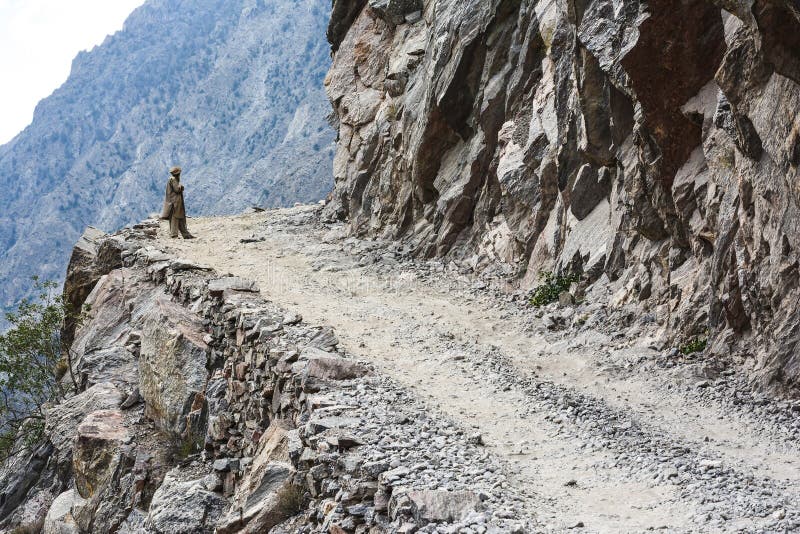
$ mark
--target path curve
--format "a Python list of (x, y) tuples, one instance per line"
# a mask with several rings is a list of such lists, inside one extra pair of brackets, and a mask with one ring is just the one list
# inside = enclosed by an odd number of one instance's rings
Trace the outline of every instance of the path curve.
[(644, 339), (639, 343), (617, 343), (604, 333), (587, 329), (554, 340), (536, 328), (536, 315), (489, 293), (476, 292), (471, 280), (456, 273), (433, 275), (374, 243), (345, 238), (341, 227), (317, 224), (315, 207), (301, 207), (230, 217), (189, 220), (197, 240), (169, 240), (163, 224), (158, 243), (183, 257), (204, 263), (220, 271), (257, 280), (264, 296), (316, 323), (333, 325), (344, 348), (359, 358), (370, 360), (466, 427), (480, 433), (489, 450), (506, 461), (512, 475), (508, 481), (528, 497), (527, 505), (546, 530), (559, 531), (582, 525), (590, 532), (635, 532), (661, 528), (671, 531), (746, 531), (800, 528), (800, 467), (796, 435), (773, 423), (766, 433), (761, 421), (748, 419), (746, 408), (733, 413), (725, 403), (702, 397), (692, 378), (648, 363), (656, 355)]

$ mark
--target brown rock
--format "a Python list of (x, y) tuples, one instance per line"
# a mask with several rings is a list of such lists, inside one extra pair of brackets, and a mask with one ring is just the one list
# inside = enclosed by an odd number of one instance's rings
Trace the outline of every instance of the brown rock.
[(301, 355), (308, 360), (306, 361), (304, 374), (305, 378), (328, 380), (343, 380), (356, 378), (367, 375), (369, 371), (362, 363), (345, 359), (332, 353), (326, 353), (322, 351), (310, 349), (305, 349)]
[(238, 380), (245, 380), (246, 378), (249, 367), (247, 363), (242, 362), (237, 364), (236, 363), (235, 371), (235, 375)]
[(302, 491), (292, 484), (295, 471), (290, 462), (288, 451), (289, 440), (287, 431), (277, 424), (273, 423), (260, 439), (257, 453), (250, 468), (240, 482), (233, 497), (230, 512), (221, 519), (217, 527), (217, 534), (228, 534), (236, 532), (258, 533), (266, 532), (298, 511)]
[(179, 435), (187, 429), (187, 416), (198, 398), (202, 398), (208, 376), (206, 365), (208, 348), (203, 339), (204, 331), (199, 318), (181, 306), (161, 298), (144, 319), (139, 365), (140, 392), (145, 402), (145, 415), (152, 419), (161, 429)]
[(60, 459), (68, 459), (71, 452), (79, 424), (91, 413), (100, 410), (115, 410), (124, 399), (124, 394), (111, 383), (100, 383), (75, 396), (70, 398), (46, 411), (46, 419), (45, 430), (56, 449), (56, 453)]
[(130, 441), (130, 436), (124, 424), (122, 411), (117, 410), (102, 410), (90, 413), (78, 427), (73, 452), (73, 469), (76, 488), (81, 497), (88, 499), (92, 497), (97, 489), (107, 482), (113, 475), (114, 457), (119, 454), (119, 449), (121, 445)]

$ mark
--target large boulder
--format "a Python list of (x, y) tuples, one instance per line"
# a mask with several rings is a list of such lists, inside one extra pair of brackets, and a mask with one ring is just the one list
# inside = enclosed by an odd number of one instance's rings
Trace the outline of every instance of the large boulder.
[(131, 512), (137, 501), (138, 493), (133, 471), (135, 463), (135, 456), (131, 446), (122, 446), (116, 454), (108, 456), (110, 465), (102, 470), (107, 474), (104, 482), (99, 486), (94, 488), (93, 495), (79, 506), (73, 506), (73, 516), (78, 527), (81, 532), (116, 532)]
[(139, 497), (141, 487), (134, 472), (136, 456), (131, 434), (126, 426), (123, 413), (118, 410), (99, 410), (88, 415), (78, 427), (73, 452), (73, 471), (76, 490), (83, 501), (73, 506), (72, 516), (80, 532), (116, 532), (132, 510)]
[[(88, 226), (73, 249), (68, 266), (64, 284), (64, 295), (66, 300), (75, 311), (80, 311), (87, 297), (99, 279), (112, 270), (122, 266), (121, 254), (124, 247), (122, 240), (112, 238), (100, 230)], [(70, 318), (65, 323), (62, 333), (62, 339), (66, 345), (71, 344), (77, 322)]]
[(183, 307), (164, 298), (160, 298), (144, 320), (139, 363), (139, 389), (145, 404), (145, 415), (151, 419), (163, 430), (177, 435), (186, 432), (188, 414), (204, 405), (204, 393), (208, 377), (206, 366), (208, 347), (203, 339), (204, 333), (200, 319)]
[(273, 423), (260, 439), (258, 451), (251, 466), (238, 486), (228, 514), (220, 520), (216, 534), (251, 533), (269, 532), (272, 528), (298, 512), (298, 507), (302, 500), (302, 489), (292, 484), (295, 471), (290, 461), (288, 432), (278, 424)]
[(125, 398), (124, 394), (113, 384), (109, 382), (104, 382), (95, 385), (83, 392), (61, 403), (46, 410), (46, 416), (45, 431), (54, 447), (59, 461), (65, 461), (70, 459), (72, 448), (79, 424), (85, 419), (88, 414), (100, 410), (107, 410), (116, 409)]
[(201, 534), (214, 532), (214, 526), (226, 504), (225, 498), (206, 489), (203, 478), (197, 479), (186, 479), (180, 470), (176, 468), (167, 473), (163, 483), (155, 493), (151, 503), (146, 523), (147, 531), (162, 534)]
[(80, 506), (84, 500), (82, 498), (75, 489), (71, 489), (59, 495), (52, 503), (46, 515), (42, 531), (42, 534), (78, 534), (79, 530), (72, 515), (73, 506)]
[(114, 475), (115, 457), (120, 454), (120, 446), (131, 441), (131, 437), (124, 423), (124, 416), (120, 410), (101, 410), (89, 414), (78, 427), (73, 453), (73, 470), (77, 492), (84, 498), (91, 498), (97, 490), (110, 480)]
[[(114, 532), (127, 534), (150, 532), (144, 528), (147, 507), (169, 468), (173, 457), (168, 451), (170, 445), (158, 436), (142, 436), (137, 432), (137, 443), (125, 443), (124, 435), (113, 432), (117, 424), (108, 424), (108, 432), (102, 433), (106, 438), (106, 445), (101, 448), (112, 453), (104, 455), (109, 461), (108, 467), (100, 466), (98, 471), (106, 473), (105, 482), (97, 484), (91, 498), (73, 507), (73, 516), (81, 532)], [(97, 458), (103, 457), (101, 452)], [(137, 425), (137, 430), (143, 429)]]

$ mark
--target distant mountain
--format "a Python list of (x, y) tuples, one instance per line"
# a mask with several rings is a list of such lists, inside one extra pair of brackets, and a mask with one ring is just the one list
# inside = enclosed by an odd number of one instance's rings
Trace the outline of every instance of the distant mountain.
[(32, 124), (0, 150), (0, 306), (7, 309), (29, 290), (31, 274), (60, 280), (72, 246), (87, 224), (110, 231), (159, 210), (168, 166), (182, 165), (187, 189), (186, 199), (190, 215), (231, 213), (251, 205), (276, 206), (321, 199), (330, 191), (334, 134), (325, 120), (330, 108), (321, 85), (331, 60), (325, 34), (330, 8), (330, 0), (150, 0), (131, 14), (123, 29), (89, 52), (81, 52), (74, 60), (70, 76), (64, 85), (37, 106)]

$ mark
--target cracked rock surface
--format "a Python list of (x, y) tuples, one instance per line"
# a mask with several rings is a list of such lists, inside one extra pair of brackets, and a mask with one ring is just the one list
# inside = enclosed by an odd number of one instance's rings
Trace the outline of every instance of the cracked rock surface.
[(639, 313), (654, 313), (668, 342), (680, 345), (697, 336), (707, 336), (711, 353), (751, 355), (757, 364), (750, 376), (762, 387), (794, 391), (800, 378), (798, 352), (800, 236), (797, 186), (800, 154), (800, 10), (793, 0), (581, 0), (426, 0), (418, 16), (408, 16), (414, 1), (337, 2), (332, 15), (334, 62), (324, 83), (339, 122), (334, 170), (335, 186), (325, 217), (346, 221), (351, 235), (399, 240), (414, 257), (472, 261), (482, 268), (504, 266), (516, 275), (512, 282), (524, 290), (537, 285), (541, 271), (581, 275), (583, 286), (613, 286), (616, 302), (638, 303)]

